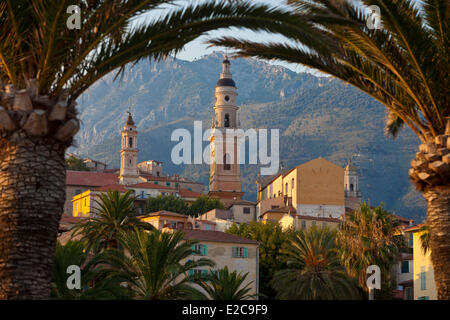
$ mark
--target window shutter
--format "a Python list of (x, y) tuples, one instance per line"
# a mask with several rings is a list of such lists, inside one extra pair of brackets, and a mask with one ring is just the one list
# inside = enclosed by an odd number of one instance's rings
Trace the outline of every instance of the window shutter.
[(207, 246), (206, 245), (202, 245), (202, 255), (205, 256), (207, 255)]
[(234, 259), (237, 255), (237, 247), (232, 247), (232, 257), (234, 257)]
[(190, 276), (193, 276), (194, 272), (193, 268), (192, 270), (191, 268), (188, 272), (189, 277)]
[(191, 248), (193, 252), (194, 254), (195, 252), (195, 245), (193, 244), (192, 243)]
[(248, 248), (244, 247), (243, 250), (243, 256), (244, 258), (248, 258)]

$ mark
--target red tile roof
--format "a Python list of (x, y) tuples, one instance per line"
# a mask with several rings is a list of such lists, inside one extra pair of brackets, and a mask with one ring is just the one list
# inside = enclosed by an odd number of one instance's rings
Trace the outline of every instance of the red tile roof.
[(412, 226), (408, 228), (404, 229), (404, 232), (412, 232), (417, 231), (426, 224), (418, 224), (413, 226)]
[(66, 185), (86, 186), (91, 187), (98, 187), (107, 185), (112, 184), (117, 184), (119, 175), (115, 173), (92, 172), (88, 171), (74, 171), (68, 170), (66, 176)]
[(107, 185), (99, 187), (92, 189), (95, 191), (107, 192), (108, 191), (115, 191), (122, 192), (124, 193), (128, 191), (128, 189), (126, 189), (124, 185), (118, 184), (110, 184), (108, 185)]
[(146, 182), (142, 182), (144, 183), (132, 184), (134, 185), (129, 185), (126, 187), (133, 188), (152, 189), (160, 189), (176, 191), (176, 189), (174, 188), (169, 187), (152, 183)]
[(183, 230), (185, 233), (184, 239), (189, 240), (207, 241), (214, 242), (240, 243), (243, 244), (258, 244), (258, 241), (252, 240), (242, 237), (218, 231), (194, 230)]
[(181, 189), (180, 187), (179, 192), (180, 196), (184, 198), (197, 198), (201, 196), (202, 196), (202, 194), (197, 192), (186, 189)]
[(186, 218), (187, 220), (188, 216), (186, 215), (164, 210), (160, 210), (162, 211), (159, 211), (143, 215), (138, 216), (138, 218), (142, 218), (159, 216), (163, 216), (178, 217)]

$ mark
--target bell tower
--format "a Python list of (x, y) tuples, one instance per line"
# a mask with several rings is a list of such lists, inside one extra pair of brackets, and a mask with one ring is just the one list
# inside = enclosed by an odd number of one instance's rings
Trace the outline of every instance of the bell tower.
[(128, 117), (126, 122), (121, 133), (122, 138), (121, 155), (121, 160), (120, 173), (119, 180), (120, 184), (131, 184), (140, 183), (139, 174), (137, 164), (138, 149), (137, 148), (137, 139), (138, 133), (130, 112), (128, 112)]
[(239, 125), (238, 120), (238, 112), (239, 108), (236, 105), (237, 89), (232, 77), (230, 69), (230, 62), (226, 56), (222, 63), (222, 72), (216, 86), (215, 93), (216, 101), (212, 126), (212, 131), (210, 139), (211, 158), (210, 173), (209, 195), (218, 198), (224, 203), (231, 202), (236, 199), (240, 199), (244, 193), (241, 191), (240, 168), (238, 150), (238, 138), (235, 134), (227, 135), (227, 129), (237, 129)]
[(344, 171), (344, 176), (345, 198), (345, 206), (352, 209), (358, 209), (361, 203), (361, 194), (359, 190), (359, 185), (357, 169), (352, 163), (350, 159)]

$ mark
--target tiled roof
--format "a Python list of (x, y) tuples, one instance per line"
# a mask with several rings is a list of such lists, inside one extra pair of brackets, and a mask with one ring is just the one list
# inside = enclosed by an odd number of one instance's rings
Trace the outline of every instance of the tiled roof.
[(176, 191), (176, 190), (177, 189), (166, 186), (156, 184), (147, 182), (142, 182), (144, 183), (140, 183), (131, 185), (127, 185), (127, 187), (132, 188), (153, 189), (162, 189)]
[(249, 205), (254, 206), (255, 204), (256, 203), (251, 201), (240, 199), (239, 200), (235, 200), (231, 203), (228, 206), (228, 208), (232, 207), (234, 205)]
[(186, 189), (179, 188), (179, 193), (181, 197), (190, 198), (197, 198), (201, 196), (202, 196), (202, 194), (197, 192)]
[(404, 232), (412, 232), (417, 231), (426, 224), (418, 224), (416, 225), (415, 225), (405, 229)]
[(289, 213), (294, 214), (296, 213), (296, 209), (292, 206), (286, 206), (284, 207), (272, 208), (263, 213), (263, 215), (267, 213)]
[(93, 172), (87, 171), (74, 171), (68, 170), (66, 176), (66, 185), (88, 186), (93, 187), (98, 187), (113, 184), (117, 184), (118, 180), (118, 174), (114, 173)]
[(181, 214), (169, 211), (164, 210), (160, 210), (162, 211), (159, 211), (143, 215), (138, 216), (138, 218), (142, 218), (160, 216), (164, 216), (177, 217), (188, 218), (188, 216)]
[(189, 240), (207, 241), (214, 242), (240, 243), (243, 244), (258, 244), (258, 242), (254, 240), (247, 239), (242, 237), (218, 231), (194, 230), (183, 230), (185, 233), (184, 239)]
[(126, 186), (117, 183), (115, 184), (111, 184), (99, 187), (92, 189), (95, 191), (99, 191), (103, 192), (112, 191), (124, 192), (124, 193), (128, 191), (129, 190), (124, 187)]

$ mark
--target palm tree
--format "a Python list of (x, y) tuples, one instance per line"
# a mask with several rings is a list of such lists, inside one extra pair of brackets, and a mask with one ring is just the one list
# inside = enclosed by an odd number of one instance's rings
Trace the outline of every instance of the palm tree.
[(250, 285), (253, 283), (251, 281), (244, 286), (243, 285), (248, 274), (249, 273), (241, 274), (236, 271), (229, 272), (228, 267), (226, 265), (224, 268), (217, 270), (212, 270), (205, 276), (201, 276), (195, 275), (194, 281), (206, 292), (207, 296), (210, 300), (245, 300), (257, 297), (248, 293), (251, 291)]
[[(152, 60), (163, 59), (180, 51), (185, 44), (211, 30), (231, 25), (233, 21), (249, 14), (254, 9), (238, 4), (210, 1), (196, 5), (173, 0), (77, 1), (80, 9), (80, 29), (70, 29), (66, 26), (71, 14), (66, 13), (72, 1), (20, 0), (2, 0), (0, 4), (0, 146), (0, 287), (0, 299), (44, 299), (49, 297), (51, 273), (59, 222), (65, 202), (65, 151), (72, 143), (80, 124), (77, 116), (76, 99), (97, 80), (113, 71), (123, 72), (127, 66), (145, 58)], [(131, 23), (138, 17), (150, 12), (154, 18), (140, 24)], [(30, 260), (34, 262), (33, 268), (29, 267)]]
[(388, 283), (390, 280), (389, 276), (392, 265), (399, 259), (401, 249), (404, 245), (403, 238), (397, 236), (397, 224), (391, 215), (380, 206), (374, 209), (363, 203), (359, 210), (353, 211), (346, 217), (339, 230), (337, 236), (340, 258), (348, 273), (352, 276), (359, 279), (359, 285), (367, 291), (366, 280), (367, 277), (366, 272), (367, 267), (371, 265), (376, 265), (380, 267), (383, 282)]
[(115, 249), (106, 250), (95, 258), (95, 264), (105, 265), (105, 279), (113, 279), (127, 285), (132, 292), (132, 297), (138, 299), (154, 300), (192, 298), (198, 296), (198, 292), (192, 285), (192, 280), (188, 273), (195, 268), (215, 265), (213, 261), (203, 258), (194, 261), (186, 259), (193, 254), (192, 246), (196, 242), (183, 240), (184, 234), (181, 230), (173, 233), (154, 230), (150, 232), (135, 228), (134, 232), (128, 232), (124, 237), (124, 251)]
[[(102, 281), (100, 276), (101, 271), (98, 267), (94, 268), (93, 264), (89, 262), (89, 253), (85, 248), (86, 246), (84, 242), (70, 240), (63, 246), (58, 240), (56, 244), (55, 257), (52, 273), (52, 281), (51, 298), (56, 299), (72, 300), (75, 299), (112, 299), (126, 296), (123, 288), (119, 284), (112, 281)], [(81, 270), (80, 285), (80, 289), (69, 289), (67, 285), (67, 281), (70, 274), (67, 273), (67, 268), (72, 265), (79, 266)]]
[[(448, 32), (449, 4), (448, 0), (422, 0), (419, 7), (417, 0), (289, 0), (287, 9), (266, 7), (252, 13), (252, 22), (264, 20), (264, 25), (259, 30), (286, 37), (290, 41), (267, 42), (263, 43), (228, 36), (211, 41), (214, 45), (235, 48), (239, 56), (273, 59), (306, 66), (335, 77), (358, 88), (384, 105), (387, 109), (386, 133), (395, 136), (404, 123), (416, 134), (421, 142), (417, 156), (411, 163), (409, 174), (412, 181), (423, 194), (428, 203), (427, 222), (430, 228), (430, 241), (431, 255), (439, 299), (450, 299), (450, 279), (447, 275), (450, 267), (450, 248), (447, 244), (450, 233), (450, 139), (449, 76), (449, 36)], [(375, 17), (367, 7), (375, 5), (380, 9), (381, 27), (373, 29), (371, 23)]]
[(421, 247), (423, 251), (424, 254), (426, 254), (430, 248), (430, 235), (429, 228), (426, 224), (419, 229), (419, 232), (423, 232), (420, 237)]
[(81, 239), (86, 241), (90, 250), (96, 253), (106, 248), (117, 248), (120, 246), (122, 237), (125, 233), (132, 231), (137, 227), (147, 230), (152, 230), (153, 226), (140, 220), (136, 216), (136, 211), (134, 205), (134, 199), (132, 196), (133, 191), (131, 189), (122, 195), (117, 191), (109, 191), (99, 195), (100, 201), (94, 200), (99, 209), (95, 209), (94, 216), (90, 218), (84, 219), (75, 225), (73, 229), (72, 236), (81, 235)]
[(360, 299), (356, 282), (346, 274), (345, 270), (340, 263), (337, 253), (335, 241), (335, 232), (331, 231), (326, 228), (310, 228), (309, 230), (297, 232), (286, 247), (282, 251), (287, 264), (287, 268), (279, 271), (275, 274), (271, 283), (277, 292), (277, 299), (323, 300), (346, 299)]

